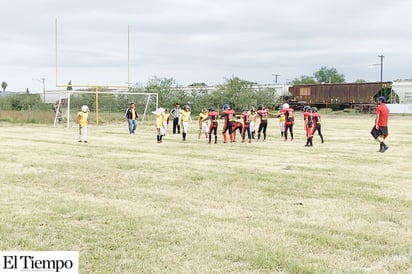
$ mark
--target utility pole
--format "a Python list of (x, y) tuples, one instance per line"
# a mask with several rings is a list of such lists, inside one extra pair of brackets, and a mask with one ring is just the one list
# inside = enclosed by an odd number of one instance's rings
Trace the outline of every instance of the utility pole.
[(383, 60), (384, 56), (382, 55), (378, 55), (378, 56), (380, 59), (380, 74), (381, 90), (381, 94), (382, 92), (381, 96), (384, 96), (383, 87)]
[(275, 82), (277, 85), (278, 81), (277, 83), (278, 77), (278, 76), (282, 76), (278, 74), (272, 74), (272, 76), (275, 76)]

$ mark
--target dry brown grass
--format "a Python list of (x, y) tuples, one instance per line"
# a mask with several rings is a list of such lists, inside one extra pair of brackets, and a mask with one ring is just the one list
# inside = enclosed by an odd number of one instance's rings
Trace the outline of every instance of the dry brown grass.
[(207, 145), (203, 139), (198, 141), (193, 122), (188, 142), (182, 142), (181, 137), (168, 132), (162, 145), (156, 143), (154, 126), (148, 123), (139, 125), (137, 134), (129, 135), (125, 123), (91, 127), (89, 131), (89, 144), (77, 144), (77, 128), (54, 128), (42, 125), (19, 125), (1, 124), (0, 139), (2, 171), (0, 175), (1, 207), (0, 250), (80, 250), (81, 273), (340, 273), (407, 273), (412, 271), (412, 196), (410, 163), (412, 159), (411, 117), (393, 116), (390, 122), (389, 150), (384, 154), (375, 152), (379, 148), (369, 134), (374, 119), (371, 115), (351, 116), (324, 115), (323, 123), (324, 145), (316, 135), (313, 148), (305, 148), (301, 121), (297, 121), (295, 142), (285, 142), (280, 139), (276, 120), (269, 121), (269, 134), (267, 142), (244, 144), (239, 143)]

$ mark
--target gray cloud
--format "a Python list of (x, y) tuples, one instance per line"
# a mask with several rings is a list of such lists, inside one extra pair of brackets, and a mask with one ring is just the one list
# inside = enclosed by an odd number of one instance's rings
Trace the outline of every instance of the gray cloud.
[(58, 30), (59, 82), (122, 84), (127, 81), (127, 29), (129, 24), (131, 32), (131, 45), (132, 81), (144, 83), (152, 76), (173, 77), (183, 85), (201, 81), (210, 84), (216, 84), (233, 75), (255, 82), (268, 83), (274, 81), (273, 73), (281, 74), (279, 81), (291, 80), (302, 75), (310, 75), (323, 66), (332, 66), (345, 75), (348, 82), (361, 78), (370, 81), (379, 81), (379, 68), (369, 69), (370, 64), (379, 62), (377, 55), (384, 54), (384, 80), (393, 80), (399, 78), (411, 78), (408, 70), (412, 60), (411, 39), (407, 34), (411, 26), (409, 12), (412, 8), (412, 2), (397, 0), (358, 1), (294, 0), (284, 1), (262, 0), (253, 1), (239, 0), (227, 0), (191, 1), (187, 0), (117, 1), (84, 1), (18, 0), (7, 4), (2, 0), (2, 20), (8, 24), (1, 24), (2, 41), (0, 50), (3, 54), (0, 66), (0, 81), (7, 81), (10, 90), (41, 90), (41, 85), (34, 78), (46, 77), (49, 90), (55, 86), (55, 19), (58, 18)]

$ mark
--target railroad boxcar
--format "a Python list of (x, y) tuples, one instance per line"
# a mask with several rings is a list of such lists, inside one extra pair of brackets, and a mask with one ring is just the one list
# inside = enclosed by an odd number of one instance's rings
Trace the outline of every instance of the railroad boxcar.
[(332, 107), (336, 109), (352, 108), (360, 104), (373, 104), (380, 95), (384, 95), (384, 91), (391, 88), (391, 82), (368, 82), (366, 83), (354, 83), (332, 84), (320, 84), (296, 85), (289, 87), (289, 91), (295, 100), (301, 102), (305, 102), (310, 105), (315, 105), (319, 107)]

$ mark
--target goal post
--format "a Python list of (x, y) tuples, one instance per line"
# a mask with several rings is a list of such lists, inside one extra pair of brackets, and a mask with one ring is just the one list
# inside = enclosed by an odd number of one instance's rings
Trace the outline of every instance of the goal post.
[(147, 112), (158, 108), (158, 93), (133, 92), (122, 90), (109, 90), (99, 91), (97, 88), (96, 91), (90, 90), (67, 90), (67, 107), (66, 111), (67, 127), (70, 127), (70, 122), (76, 122), (77, 113), (80, 111), (82, 105), (86, 105), (89, 107), (91, 114), (90, 121), (98, 125), (102, 123), (113, 123), (125, 120), (125, 113), (131, 102), (135, 103), (141, 121), (145, 120)]

